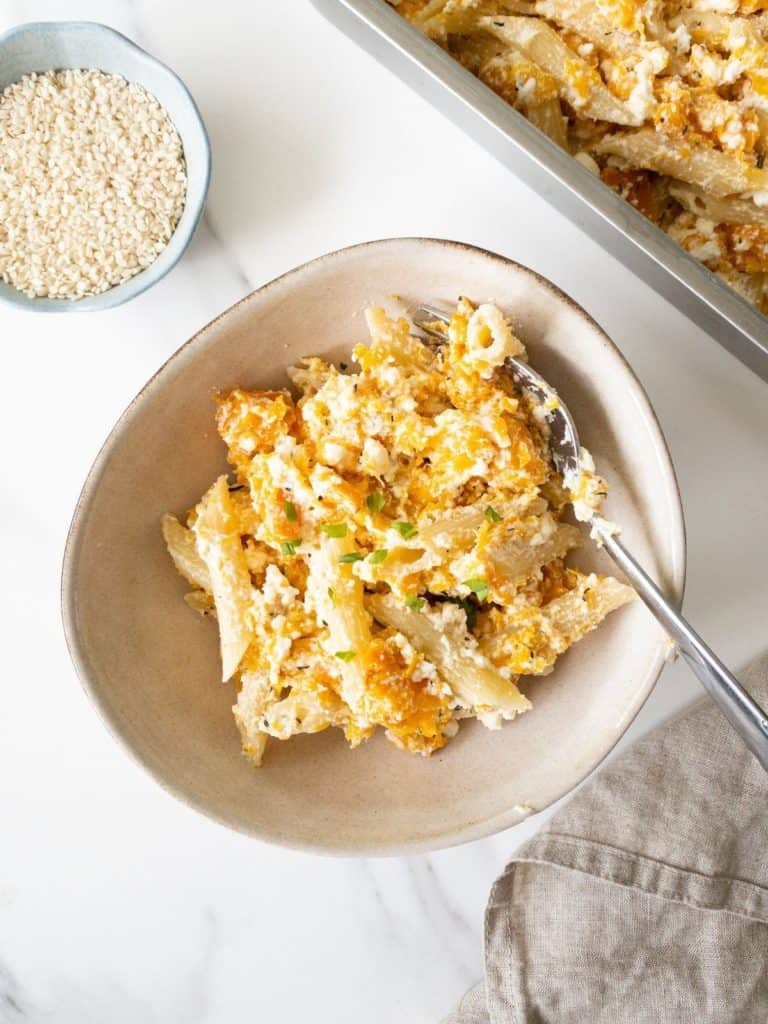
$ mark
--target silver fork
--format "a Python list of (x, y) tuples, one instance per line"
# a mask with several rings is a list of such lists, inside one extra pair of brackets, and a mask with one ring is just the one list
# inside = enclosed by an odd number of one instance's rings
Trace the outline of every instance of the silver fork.
[[(677, 612), (654, 582), (614, 534), (613, 529), (601, 516), (594, 514), (589, 522), (592, 532), (627, 578), (646, 605), (668, 633), (705, 689), (764, 769), (768, 772), (768, 716), (746, 691), (683, 617)], [(580, 446), (577, 429), (568, 408), (549, 383), (520, 359), (509, 357), (503, 367), (518, 386), (526, 391), (545, 408), (549, 432), (549, 444), (554, 466), (565, 480), (576, 478), (581, 471)], [(435, 320), (447, 325), (450, 317), (442, 310), (423, 304), (412, 315), (413, 322), (420, 330), (443, 343), (446, 337), (431, 325)], [(547, 399), (556, 399), (547, 406)]]

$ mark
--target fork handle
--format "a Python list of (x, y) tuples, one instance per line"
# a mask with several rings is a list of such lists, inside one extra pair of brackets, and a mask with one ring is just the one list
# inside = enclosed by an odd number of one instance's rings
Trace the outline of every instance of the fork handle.
[(603, 527), (599, 517), (593, 517), (592, 524), (599, 535), (605, 549), (626, 576), (644, 602), (674, 641), (705, 689), (764, 769), (768, 772), (768, 715), (751, 697), (682, 616), (675, 610), (657, 586), (623, 545)]

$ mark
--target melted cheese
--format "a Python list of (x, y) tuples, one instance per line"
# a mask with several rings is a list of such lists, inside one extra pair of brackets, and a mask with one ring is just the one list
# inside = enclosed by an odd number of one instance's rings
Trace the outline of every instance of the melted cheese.
[[(353, 747), (380, 729), (399, 748), (426, 755), (443, 746), (456, 733), (459, 718), (473, 716), (492, 729), (529, 705), (514, 687), (519, 675), (548, 670), (555, 655), (597, 622), (584, 602), (583, 630), (573, 618), (566, 633), (536, 625), (535, 617), (555, 593), (567, 594), (587, 577), (562, 567), (562, 556), (573, 544), (574, 528), (559, 522), (566, 508), (563, 487), (550, 462), (541, 410), (517, 393), (502, 368), (506, 358), (526, 353), (502, 311), (488, 302), (476, 308), (462, 298), (447, 328), (444, 345), (436, 351), (412, 336), (410, 325), (376, 309), (367, 311), (372, 343), (354, 349), (357, 370), (343, 373), (319, 358), (304, 359), (290, 374), (300, 393), (233, 391), (218, 400), (217, 424), (237, 478), (228, 492), (224, 477), (216, 485), (229, 510), (226, 539), (207, 530), (204, 569), (229, 554), (238, 561), (241, 590), (251, 580), (245, 649), (231, 645), (241, 689), (234, 709), (247, 757), (260, 764), (267, 735), (279, 740), (329, 727), (340, 728)], [(200, 532), (166, 520), (164, 530), (180, 572), (199, 587), (191, 603), (207, 614), (214, 608), (198, 548)], [(365, 595), (389, 594), (414, 622), (430, 622), (440, 639), (433, 658), (417, 645), (418, 630), (401, 632), (371, 618)], [(572, 485), (575, 510), (595, 510), (602, 484), (585, 454), (586, 473)], [(483, 684), (456, 690), (452, 686), (466, 669), (493, 683), (495, 699), (477, 700)], [(493, 608), (515, 641), (490, 643), (487, 632)], [(591, 576), (592, 591), (611, 584)]]

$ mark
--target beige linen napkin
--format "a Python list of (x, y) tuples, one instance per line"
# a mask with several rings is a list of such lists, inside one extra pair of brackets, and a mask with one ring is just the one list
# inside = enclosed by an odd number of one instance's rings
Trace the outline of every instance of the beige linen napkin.
[[(706, 698), (647, 736), (595, 775), (535, 838), (521, 848), (493, 887), (486, 913), (485, 982), (467, 994), (445, 1024), (711, 1024), (768, 1024), (768, 776)], [(768, 690), (768, 656), (762, 657), (744, 676), (745, 687), (764, 705)]]

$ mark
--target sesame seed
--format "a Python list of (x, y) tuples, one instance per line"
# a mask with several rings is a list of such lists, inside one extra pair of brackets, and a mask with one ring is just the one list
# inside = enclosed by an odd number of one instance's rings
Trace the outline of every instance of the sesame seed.
[(74, 299), (97, 294), (127, 280), (150, 265), (165, 248), (181, 216), (186, 195), (187, 181), (181, 138), (158, 101), (140, 85), (100, 71), (78, 69), (27, 75), (0, 93), (0, 278), (29, 296)]

